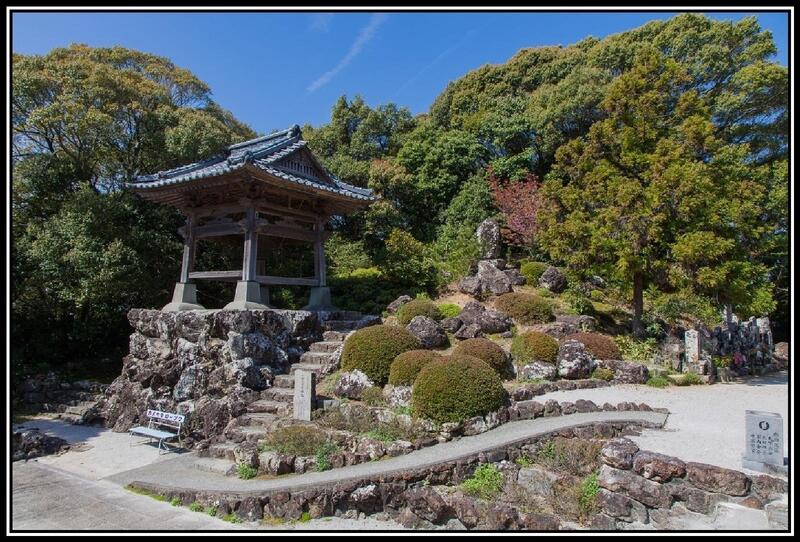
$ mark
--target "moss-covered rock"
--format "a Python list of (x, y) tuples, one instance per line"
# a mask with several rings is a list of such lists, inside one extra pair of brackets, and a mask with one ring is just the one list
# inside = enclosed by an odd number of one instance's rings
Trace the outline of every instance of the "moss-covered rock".
[(507, 394), (497, 373), (483, 361), (470, 356), (461, 355), (448, 357), (428, 364), (419, 373), (412, 390), (412, 410), (415, 415), (440, 423), (451, 422), (459, 422), (475, 416), (484, 415), (503, 406), (507, 399)]
[(420, 348), (420, 343), (416, 336), (403, 328), (395, 326), (377, 325), (358, 330), (347, 338), (342, 351), (341, 364), (344, 371), (360, 370), (364, 373), (377, 385), (385, 385), (388, 379), (391, 364), (398, 355), (404, 352)]

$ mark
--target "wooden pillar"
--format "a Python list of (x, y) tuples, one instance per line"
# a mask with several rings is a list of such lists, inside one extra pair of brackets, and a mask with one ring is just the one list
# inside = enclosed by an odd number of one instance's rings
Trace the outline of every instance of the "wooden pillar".
[(184, 248), (182, 260), (182, 265), (180, 277), (180, 283), (189, 283), (189, 275), (194, 269), (194, 264), (196, 245), (195, 233), (194, 229), (195, 227), (193, 215), (189, 214), (186, 220), (186, 229), (184, 237)]
[(256, 214), (255, 208), (251, 207), (246, 210), (244, 241), (243, 270), (242, 281), (256, 281), (257, 248), (257, 233), (255, 228)]
[(315, 228), (314, 255), (315, 277), (318, 281), (318, 287), (326, 287), (326, 261), (324, 245), (324, 220), (317, 220)]

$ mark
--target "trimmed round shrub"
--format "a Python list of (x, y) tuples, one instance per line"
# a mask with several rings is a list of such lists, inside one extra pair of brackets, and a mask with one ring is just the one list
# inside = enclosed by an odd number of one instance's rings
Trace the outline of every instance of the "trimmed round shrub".
[(432, 362), (441, 359), (441, 355), (433, 351), (427, 350), (410, 350), (397, 356), (391, 365), (388, 380), (389, 384), (396, 386), (408, 386), (412, 385), (423, 367)]
[(462, 309), (460, 306), (454, 303), (443, 303), (438, 305), (438, 308), (443, 318), (453, 318), (459, 315)]
[(398, 355), (409, 350), (419, 349), (421, 345), (417, 337), (402, 327), (382, 325), (377, 325), (360, 329), (348, 337), (342, 350), (341, 363), (343, 371), (361, 370), (377, 385), (385, 385), (388, 379), (391, 364)]
[(557, 340), (547, 334), (536, 331), (528, 331), (513, 338), (511, 349), (511, 354), (514, 361), (519, 367), (535, 361), (544, 363), (555, 364), (559, 348), (559, 344)]
[(505, 313), (518, 322), (527, 325), (549, 322), (554, 319), (553, 312), (553, 307), (551, 302), (537, 295), (517, 292), (500, 295), (495, 304), (497, 309)]
[(520, 268), (520, 272), (526, 279), (526, 283), (530, 285), (534, 285), (538, 284), (539, 279), (544, 272), (549, 266), (549, 264), (542, 262), (526, 262), (521, 264)]
[(587, 350), (593, 357), (603, 360), (615, 360), (622, 359), (620, 350), (612, 337), (598, 333), (580, 332), (568, 336), (563, 340), (576, 340), (584, 344)]
[(497, 373), (484, 362), (474, 357), (462, 355), (458, 356), (454, 355), (429, 364), (423, 368), (413, 385), (411, 402), (414, 415), (432, 420), (437, 423), (460, 422), (475, 416), (481, 416), (498, 409), (504, 405), (507, 399), (507, 394)]
[(510, 369), (507, 356), (503, 348), (489, 339), (481, 338), (472, 338), (460, 342), (453, 350), (452, 355), (457, 356), (465, 355), (474, 357), (479, 359), (494, 369), (501, 378), (511, 378)]
[(415, 299), (401, 306), (397, 313), (397, 319), (398, 323), (404, 326), (408, 324), (414, 317), (422, 315), (437, 321), (442, 320), (442, 315), (436, 304), (429, 300), (425, 299)]

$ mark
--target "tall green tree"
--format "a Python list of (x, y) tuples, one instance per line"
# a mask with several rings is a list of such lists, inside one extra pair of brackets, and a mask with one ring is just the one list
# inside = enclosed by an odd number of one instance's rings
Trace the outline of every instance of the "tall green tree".
[(642, 334), (643, 291), (652, 283), (663, 289), (682, 289), (712, 298), (721, 306), (773, 308), (765, 265), (758, 263), (761, 243), (769, 230), (758, 220), (767, 195), (764, 185), (754, 178), (746, 146), (729, 144), (717, 136), (707, 101), (689, 85), (692, 71), (651, 47), (640, 51), (632, 68), (613, 81), (602, 103), (605, 119), (592, 125), (588, 134), (560, 148), (542, 191), (547, 201), (539, 215), (541, 240), (553, 255), (577, 270), (612, 275), (632, 287), (633, 331)]

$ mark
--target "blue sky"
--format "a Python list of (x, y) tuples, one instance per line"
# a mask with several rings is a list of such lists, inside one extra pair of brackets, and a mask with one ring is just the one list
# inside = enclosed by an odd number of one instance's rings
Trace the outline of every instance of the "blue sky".
[[(168, 57), (178, 65), (190, 70), (211, 86), (214, 99), (260, 133), (308, 122), (317, 125), (328, 121), (331, 107), (339, 95), (361, 95), (372, 106), (392, 101), (409, 108), (414, 114), (425, 112), (447, 83), (482, 65), (502, 63), (523, 47), (574, 43), (590, 35), (601, 37), (636, 27), (650, 20), (670, 18), (675, 13), (499, 13), (56, 13), (13, 13), (13, 52), (28, 54), (44, 54), (53, 48), (78, 42), (96, 46), (120, 45)], [(781, 13), (755, 13), (762, 27), (772, 32), (778, 48), (777, 61), (788, 64), (788, 15)], [(708, 13), (716, 19), (740, 19), (750, 13)]]

